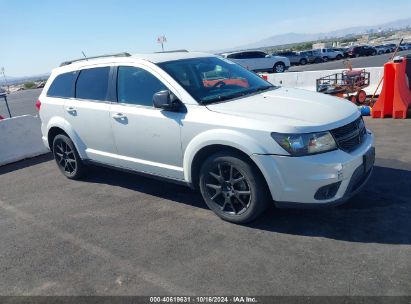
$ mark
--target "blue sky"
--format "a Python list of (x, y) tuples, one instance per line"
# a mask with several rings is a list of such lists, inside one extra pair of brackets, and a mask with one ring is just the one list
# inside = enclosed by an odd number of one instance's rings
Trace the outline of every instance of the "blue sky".
[(133, 53), (159, 51), (161, 47), (155, 42), (158, 36), (164, 34), (168, 38), (167, 49), (210, 50), (228, 48), (258, 41), (273, 35), (291, 32), (307, 33), (326, 32), (337, 29), (360, 25), (374, 25), (398, 19), (411, 17), (411, 0), (389, 1), (385, 0), (303, 1), (273, 0), (261, 1), (239, 0), (59, 0), (0, 0), (0, 66), (4, 66), (9, 76), (20, 76), (46, 73), (66, 59), (81, 57), (82, 50), (89, 56), (105, 53), (127, 51)]

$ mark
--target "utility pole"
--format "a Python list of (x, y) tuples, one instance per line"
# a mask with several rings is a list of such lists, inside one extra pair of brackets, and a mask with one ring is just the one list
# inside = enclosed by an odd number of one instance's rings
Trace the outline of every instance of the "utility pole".
[(164, 43), (168, 42), (167, 41), (167, 37), (166, 39), (165, 35), (161, 35), (163, 36), (159, 36), (157, 39), (157, 43), (161, 44), (162, 50), (164, 53)]

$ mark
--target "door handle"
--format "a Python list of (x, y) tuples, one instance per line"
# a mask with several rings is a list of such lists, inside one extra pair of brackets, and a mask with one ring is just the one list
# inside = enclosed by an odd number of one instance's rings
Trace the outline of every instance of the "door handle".
[(73, 107), (67, 107), (66, 110), (68, 113), (75, 113), (76, 111), (77, 110)]
[(113, 119), (124, 119), (127, 117), (122, 113), (117, 113), (112, 115)]

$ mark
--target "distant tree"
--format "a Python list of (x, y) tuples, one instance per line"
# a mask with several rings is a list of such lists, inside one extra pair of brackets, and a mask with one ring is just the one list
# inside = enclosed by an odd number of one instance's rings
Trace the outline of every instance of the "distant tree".
[(25, 82), (27, 83), (23, 83), (25, 84), (23, 85), (25, 89), (31, 89), (36, 88), (36, 84), (33, 82)]

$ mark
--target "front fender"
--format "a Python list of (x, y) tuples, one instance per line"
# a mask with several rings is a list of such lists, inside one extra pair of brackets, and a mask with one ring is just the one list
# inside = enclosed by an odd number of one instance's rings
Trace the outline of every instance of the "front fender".
[(192, 177), (191, 170), (194, 158), (199, 151), (207, 146), (216, 145), (223, 145), (237, 149), (249, 155), (256, 153), (259, 154), (264, 154), (268, 153), (260, 143), (253, 137), (237, 131), (224, 129), (216, 129), (212, 130), (209, 130), (199, 134), (192, 139), (186, 147), (184, 154), (183, 164), (185, 181), (192, 183)]
[[(74, 129), (68, 121), (61, 117), (56, 116), (50, 119), (47, 125), (47, 136), (51, 128), (56, 127), (62, 129), (70, 138), (73, 142), (78, 152), (81, 159), (86, 159), (88, 158), (86, 152), (85, 153), (86, 147), (85, 145), (78, 135), (74, 130)], [(53, 143), (49, 143), (50, 145)]]

